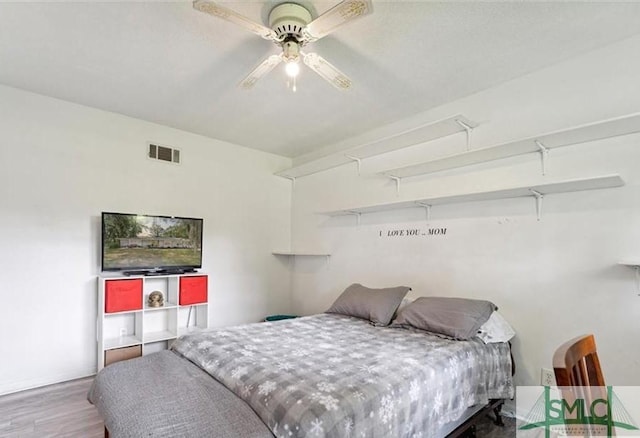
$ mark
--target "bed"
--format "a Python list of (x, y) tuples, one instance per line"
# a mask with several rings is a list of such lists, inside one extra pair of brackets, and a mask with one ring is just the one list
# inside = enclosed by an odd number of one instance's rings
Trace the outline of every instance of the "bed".
[[(464, 340), (416, 327), (409, 311), (400, 311), (390, 326), (392, 314), (382, 324), (369, 308), (369, 318), (354, 315), (353, 309), (334, 311), (339, 299), (327, 313), (273, 322), (257, 323), (192, 333), (176, 340), (170, 350), (110, 365), (97, 374), (88, 398), (98, 408), (110, 437), (256, 437), (442, 437), (484, 407), (499, 407), (499, 400), (513, 397), (512, 366), (509, 344), (505, 342), (486, 343), (476, 337)], [(400, 303), (395, 299), (391, 305), (394, 314)], [(369, 298), (365, 307), (376, 301)]]

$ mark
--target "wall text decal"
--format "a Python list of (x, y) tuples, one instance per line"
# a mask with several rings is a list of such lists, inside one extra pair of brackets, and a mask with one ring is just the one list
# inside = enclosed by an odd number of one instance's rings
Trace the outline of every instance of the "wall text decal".
[(396, 228), (394, 229), (379, 230), (379, 237), (384, 238), (420, 237), (445, 236), (447, 232), (447, 228), (428, 228), (424, 229), (418, 228)]

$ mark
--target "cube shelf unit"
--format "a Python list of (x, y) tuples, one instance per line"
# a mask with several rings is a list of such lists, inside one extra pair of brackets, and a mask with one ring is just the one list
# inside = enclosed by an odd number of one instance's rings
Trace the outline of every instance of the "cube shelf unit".
[[(168, 348), (177, 337), (194, 330), (204, 329), (208, 327), (208, 276), (200, 273), (191, 274), (142, 276), (103, 275), (98, 278), (98, 314), (97, 319), (98, 371), (111, 362), (147, 354)], [(149, 294), (154, 291), (163, 292), (164, 304), (160, 307), (150, 307), (147, 302)]]

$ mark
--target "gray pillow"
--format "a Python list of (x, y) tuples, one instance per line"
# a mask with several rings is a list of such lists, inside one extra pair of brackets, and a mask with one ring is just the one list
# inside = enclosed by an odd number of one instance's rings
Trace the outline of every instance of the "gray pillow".
[(399, 311), (397, 317), (391, 326), (412, 327), (448, 336), (460, 340), (468, 340), (475, 336), (482, 325), (486, 322), (497, 307), (490, 301), (459, 298), (437, 297), (420, 297)]
[(372, 289), (356, 283), (349, 286), (345, 290), (336, 300), (326, 313), (335, 313), (365, 319), (371, 321), (374, 325), (383, 326), (388, 325), (396, 310), (399, 306), (402, 300), (411, 288), (403, 286), (388, 288), (376, 289)]

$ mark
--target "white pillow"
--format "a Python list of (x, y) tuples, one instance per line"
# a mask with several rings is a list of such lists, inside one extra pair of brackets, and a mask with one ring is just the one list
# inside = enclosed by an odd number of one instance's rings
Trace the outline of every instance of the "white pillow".
[(479, 329), (477, 335), (485, 344), (492, 343), (507, 342), (515, 336), (515, 332), (506, 320), (496, 311), (494, 311), (489, 318)]

